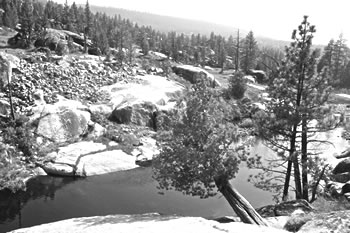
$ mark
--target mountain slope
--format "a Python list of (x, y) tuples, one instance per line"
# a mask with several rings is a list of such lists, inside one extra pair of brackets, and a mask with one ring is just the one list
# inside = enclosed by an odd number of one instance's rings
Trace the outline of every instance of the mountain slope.
[[(127, 18), (127, 19), (140, 25), (150, 26), (153, 28), (162, 32), (167, 32), (172, 31), (181, 32), (185, 34), (199, 34), (197, 33), (209, 35), (212, 31), (216, 34), (220, 34), (226, 37), (230, 35), (235, 35), (237, 28), (232, 27), (213, 23), (196, 20), (186, 19), (174, 17), (153, 14), (149, 13), (109, 7), (90, 6), (91, 12), (103, 12), (110, 16), (119, 15), (123, 18)], [(242, 34), (246, 34), (247, 32), (242, 30)]]
[[(231, 35), (235, 37), (238, 29), (234, 27), (223, 25), (197, 20), (187, 19), (175, 17), (154, 14), (118, 8), (94, 6), (90, 6), (91, 11), (95, 13), (100, 12), (106, 13), (108, 16), (112, 16), (119, 15), (123, 18), (129, 19), (132, 22), (136, 23), (141, 26), (150, 26), (154, 29), (162, 32), (166, 32), (175, 31), (178, 33), (183, 33), (188, 35), (201, 33), (200, 34), (209, 36), (211, 32), (227, 37)], [(277, 40), (263, 36), (259, 36), (255, 35), (256, 39), (261, 47), (273, 47), (282, 49), (290, 44), (290, 41)], [(239, 29), (241, 37), (245, 37), (248, 31), (243, 29)], [(312, 47), (321, 49), (325, 46), (321, 45), (315, 45)], [(236, 24), (233, 21), (232, 24)]]

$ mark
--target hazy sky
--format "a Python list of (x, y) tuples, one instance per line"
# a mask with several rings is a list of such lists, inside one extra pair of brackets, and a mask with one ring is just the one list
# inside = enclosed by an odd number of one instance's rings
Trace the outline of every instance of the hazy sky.
[[(315, 35), (314, 43), (327, 44), (331, 38), (337, 39), (342, 32), (345, 38), (350, 40), (350, 0), (210, 0), (149, 0), (89, 0), (90, 5), (108, 6), (164, 15), (203, 20), (228, 25), (234, 27), (238, 27), (245, 30), (252, 30), (254, 34), (284, 40), (289, 40), (292, 32), (299, 25), (302, 20), (303, 15), (308, 15), (310, 23), (315, 25), (317, 31)], [(77, 4), (85, 4), (87, 0), (75, 0)], [(54, 0), (63, 4), (66, 0)], [(74, 3), (73, 0), (68, 0), (68, 4)]]

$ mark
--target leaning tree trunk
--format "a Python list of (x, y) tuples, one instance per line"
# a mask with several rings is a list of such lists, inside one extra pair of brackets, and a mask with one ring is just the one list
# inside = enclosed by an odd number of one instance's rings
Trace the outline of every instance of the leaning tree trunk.
[(238, 216), (244, 223), (260, 225), (264, 226), (268, 226), (268, 225), (265, 221), (255, 210), (245, 198), (236, 190), (232, 187), (228, 180), (225, 176), (215, 177), (215, 183), (218, 188), (218, 189), (223, 195), (229, 203), (230, 205)]

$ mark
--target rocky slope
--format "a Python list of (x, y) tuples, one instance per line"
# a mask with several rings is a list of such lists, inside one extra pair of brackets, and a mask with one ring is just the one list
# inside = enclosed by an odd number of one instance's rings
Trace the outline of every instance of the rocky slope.
[[(18, 57), (5, 53), (1, 53), (3, 76), (14, 67), (11, 77), (12, 94), (16, 115), (26, 115), (29, 119), (25, 127), (29, 132), (34, 147), (39, 149), (29, 158), (30, 162), (26, 168), (32, 171), (35, 166), (44, 169), (33, 174), (44, 174), (68, 176), (84, 176), (95, 175), (135, 168), (140, 165), (150, 165), (149, 161), (159, 152), (153, 136), (158, 124), (157, 116), (163, 116), (169, 113), (184, 90), (184, 85), (163, 76), (153, 75), (163, 71), (158, 69), (149, 74), (137, 63), (132, 67), (125, 65), (121, 67), (114, 61), (108, 61), (103, 57), (87, 55), (54, 56), (43, 53), (32, 53)], [(6, 87), (5, 94), (0, 99), (0, 109), (3, 117), (10, 117), (10, 105), (8, 99), (9, 92)], [(23, 161), (28, 160), (28, 155), (22, 152)], [(11, 68), (8, 67), (8, 60), (11, 64)]]

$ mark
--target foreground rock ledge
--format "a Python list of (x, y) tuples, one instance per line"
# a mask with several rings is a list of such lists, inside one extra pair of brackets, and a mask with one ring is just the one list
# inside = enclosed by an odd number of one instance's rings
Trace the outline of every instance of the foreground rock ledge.
[(236, 233), (258, 232), (267, 233), (284, 233), (287, 231), (266, 227), (261, 227), (256, 225), (246, 224), (240, 222), (228, 223), (222, 224), (212, 220), (207, 220), (203, 218), (196, 217), (161, 216), (158, 214), (144, 214), (140, 215), (114, 215), (76, 218), (60, 221), (12, 231), (14, 233), (65, 233), (69, 232), (80, 233), (88, 233), (97, 232), (110, 233), (114, 232), (123, 233), (131, 233), (135, 232), (140, 233), (165, 233), (191, 233), (195, 232), (208, 233), (223, 233), (221, 232)]

